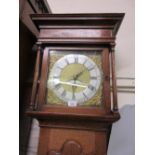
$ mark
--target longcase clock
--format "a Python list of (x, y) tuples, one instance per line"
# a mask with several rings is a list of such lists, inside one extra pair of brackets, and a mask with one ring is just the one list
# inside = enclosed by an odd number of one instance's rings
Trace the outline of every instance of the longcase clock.
[[(37, 46), (38, 47), (32, 92), (31, 102), (27, 111), (28, 115), (38, 120), (40, 127), (40, 136), (38, 150), (38, 155), (107, 155), (108, 144), (112, 125), (115, 121), (119, 120), (120, 116), (118, 111), (116, 83), (115, 66), (115, 54), (114, 56), (115, 39), (117, 32), (124, 16), (125, 15), (121, 13), (104, 14), (35, 14), (31, 15), (32, 20), (40, 32), (38, 37)], [(110, 77), (112, 80), (112, 86), (110, 83)]]

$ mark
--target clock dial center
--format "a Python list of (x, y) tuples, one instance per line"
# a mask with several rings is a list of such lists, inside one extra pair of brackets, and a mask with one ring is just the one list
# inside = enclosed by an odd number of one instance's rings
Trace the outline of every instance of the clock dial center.
[(88, 85), (90, 81), (90, 74), (88, 70), (84, 65), (76, 63), (71, 64), (67, 65), (63, 70), (62, 68), (62, 71), (60, 75), (60, 83), (62, 80), (63, 84), (62, 82), (63, 88), (67, 91), (72, 92), (72, 86), (75, 90), (75, 93), (83, 91)]

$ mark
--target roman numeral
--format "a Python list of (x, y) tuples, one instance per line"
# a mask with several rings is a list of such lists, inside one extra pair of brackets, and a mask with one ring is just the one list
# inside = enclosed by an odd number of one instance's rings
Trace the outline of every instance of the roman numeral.
[(59, 77), (60, 76), (55, 76), (57, 75), (53, 76), (54, 79), (58, 79)]
[(95, 76), (91, 76), (90, 79), (93, 80), (97, 80), (97, 77)]
[(83, 95), (87, 101), (88, 98), (84, 92), (83, 91)]
[(94, 69), (96, 67), (94, 66), (89, 66), (88, 69), (90, 71)]
[(65, 60), (68, 66), (69, 62), (68, 59), (65, 59)]
[(91, 85), (88, 85), (88, 88), (93, 91), (95, 90), (95, 87)]
[(56, 67), (62, 70), (63, 68), (59, 66)]
[(76, 59), (74, 61), (76, 62), (74, 63), (78, 63), (78, 57), (73, 58)]
[(87, 61), (89, 59), (86, 59), (83, 64), (84, 65)]
[(61, 95), (61, 96), (65, 97), (66, 95), (66, 91), (64, 90)]
[(55, 87), (57, 89), (61, 88), (61, 84), (59, 83), (60, 84), (56, 84)]

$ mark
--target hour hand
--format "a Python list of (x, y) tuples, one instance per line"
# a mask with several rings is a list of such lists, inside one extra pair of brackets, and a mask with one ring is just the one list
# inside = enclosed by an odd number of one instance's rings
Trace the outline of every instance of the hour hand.
[(84, 69), (78, 73), (74, 76), (74, 80), (75, 80), (80, 76), (81, 76), (86, 69), (87, 68)]
[(76, 81), (81, 74), (82, 76), (83, 72), (87, 69), (84, 69), (78, 73), (73, 75), (67, 80), (65, 81), (72, 81), (72, 80)]

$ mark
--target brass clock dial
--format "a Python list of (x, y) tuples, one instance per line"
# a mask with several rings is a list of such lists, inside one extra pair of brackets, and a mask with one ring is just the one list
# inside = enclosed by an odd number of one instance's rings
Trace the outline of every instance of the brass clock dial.
[(95, 96), (95, 95), (98, 91), (101, 84), (101, 72), (97, 64), (89, 57), (85, 55), (81, 54), (68, 54), (63, 56), (55, 62), (49, 70), (48, 83), (47, 82), (48, 89), (52, 91), (57, 98), (61, 101), (65, 103), (69, 106), (72, 106), (83, 105)]

